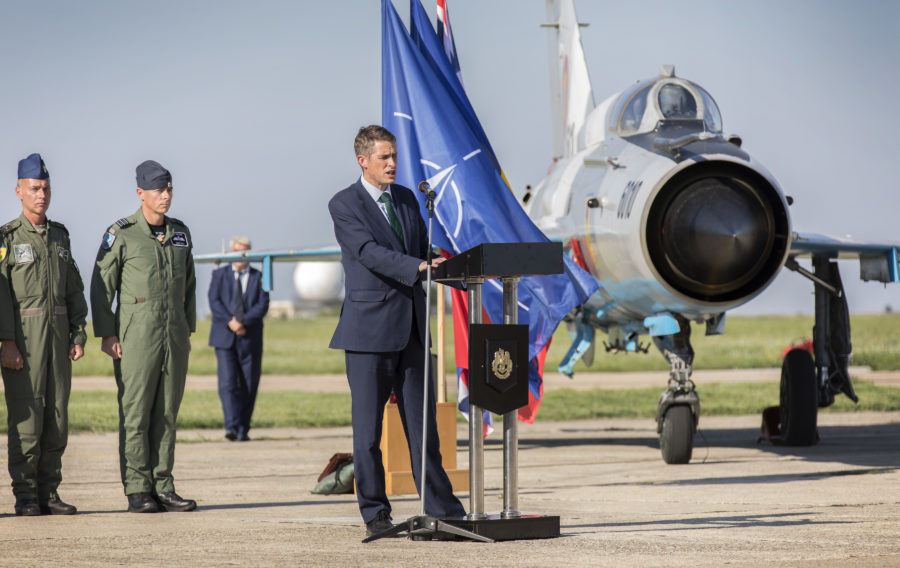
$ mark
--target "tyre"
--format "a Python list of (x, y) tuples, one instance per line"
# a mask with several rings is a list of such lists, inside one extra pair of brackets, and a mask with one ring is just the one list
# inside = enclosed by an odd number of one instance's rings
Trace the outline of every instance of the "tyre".
[(780, 391), (780, 429), (784, 445), (795, 446), (809, 446), (815, 444), (817, 437), (817, 424), (818, 394), (814, 362), (809, 352), (801, 349), (795, 349), (788, 352), (783, 361)]
[(663, 459), (668, 464), (686, 464), (691, 460), (694, 428), (694, 420), (690, 407), (685, 405), (676, 405), (670, 407), (664, 415), (662, 429), (660, 435), (660, 447)]

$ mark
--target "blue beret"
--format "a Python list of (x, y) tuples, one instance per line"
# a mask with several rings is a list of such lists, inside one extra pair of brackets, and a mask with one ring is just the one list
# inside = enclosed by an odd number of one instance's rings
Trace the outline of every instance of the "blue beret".
[(18, 179), (49, 179), (49, 173), (39, 153), (34, 153), (23, 159), (18, 162)]
[(152, 160), (147, 160), (136, 167), (136, 176), (137, 186), (142, 189), (149, 190), (163, 189), (171, 186), (172, 178), (170, 172), (157, 162)]

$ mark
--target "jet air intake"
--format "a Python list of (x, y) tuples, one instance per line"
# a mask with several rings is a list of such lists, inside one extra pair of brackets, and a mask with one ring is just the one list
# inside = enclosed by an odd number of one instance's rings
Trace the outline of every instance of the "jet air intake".
[(778, 190), (756, 171), (738, 164), (723, 162), (701, 162), (675, 175), (659, 192), (649, 210), (646, 227), (647, 247), (653, 266), (666, 283), (679, 292), (695, 300), (714, 303), (735, 301), (755, 295), (772, 280), (783, 264), (789, 243), (789, 222), (785, 204)]

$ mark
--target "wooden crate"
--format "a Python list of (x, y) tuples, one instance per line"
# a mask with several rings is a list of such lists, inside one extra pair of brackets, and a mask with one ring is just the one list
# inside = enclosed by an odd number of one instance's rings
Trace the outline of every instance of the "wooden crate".
[[(398, 407), (395, 403), (388, 403), (385, 409), (382, 430), (381, 448), (385, 472), (386, 492), (390, 495), (417, 494), (412, 473), (407, 442), (400, 418)], [(469, 491), (469, 469), (457, 469), (457, 443), (456, 404), (452, 402), (437, 403), (437, 411), (436, 415), (443, 466), (450, 480), (455, 493)], [(418, 469), (422, 464), (415, 464)]]

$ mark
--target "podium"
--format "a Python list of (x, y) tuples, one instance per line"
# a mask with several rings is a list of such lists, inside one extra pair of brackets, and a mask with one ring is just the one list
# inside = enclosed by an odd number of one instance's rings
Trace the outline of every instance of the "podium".
[[(528, 402), (528, 325), (518, 325), (518, 284), (521, 276), (559, 274), (563, 272), (562, 244), (557, 242), (535, 243), (483, 243), (451, 258), (436, 267), (433, 279), (438, 282), (463, 281), (467, 284), (469, 325), (469, 471), (470, 511), (466, 519), (448, 519), (443, 522), (494, 540), (512, 540), (559, 537), (560, 532), (559, 516), (525, 515), (518, 510), (518, 409)], [(484, 480), (483, 409), (503, 415), (503, 510), (498, 514), (487, 515), (484, 510)], [(503, 291), (503, 323), (482, 324), (482, 287), (487, 279), (500, 279)]]

